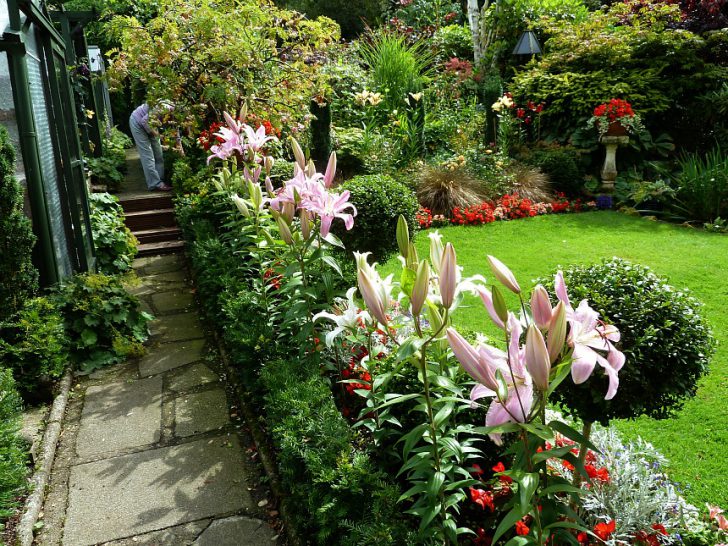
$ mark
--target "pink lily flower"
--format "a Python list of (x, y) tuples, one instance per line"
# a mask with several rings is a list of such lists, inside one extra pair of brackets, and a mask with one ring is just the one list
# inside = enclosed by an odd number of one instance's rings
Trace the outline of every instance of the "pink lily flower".
[[(527, 422), (533, 403), (533, 381), (525, 366), (526, 350), (519, 344), (522, 331), (520, 321), (510, 312), (507, 324), (510, 340), (507, 354), (496, 348), (482, 343), (475, 349), (453, 329), (449, 328), (447, 332), (448, 341), (454, 353), (467, 373), (479, 383), (472, 390), (470, 396), (472, 402), (485, 397), (494, 398), (486, 415), (485, 426), (495, 426), (511, 422)], [(507, 387), (506, 399), (500, 399), (497, 394), (498, 385), (496, 379), (496, 371), (500, 371)], [(499, 446), (502, 442), (501, 434), (492, 433), (488, 436)]]
[[(570, 330), (567, 340), (567, 344), (573, 348), (571, 375), (575, 384), (580, 384), (586, 381), (592, 374), (597, 364), (601, 366), (609, 380), (608, 390), (605, 399), (610, 400), (615, 396), (619, 385), (618, 371), (623, 367), (626, 359), (623, 353), (615, 348), (613, 344), (620, 340), (620, 333), (615, 326), (605, 324), (599, 320), (599, 314), (589, 306), (587, 300), (582, 300), (576, 310), (571, 307), (562, 273), (558, 271), (555, 281), (555, 291), (560, 301), (564, 303)], [(606, 358), (601, 354), (606, 352)]]
[[(357, 213), (355, 206), (349, 202), (350, 192), (347, 190), (339, 194), (328, 192), (322, 189), (319, 194), (307, 199), (304, 203), (307, 209), (319, 215), (321, 219), (321, 235), (325, 237), (329, 234), (332, 221), (336, 218), (342, 219), (347, 230), (351, 230), (354, 224), (354, 217)], [(344, 212), (351, 209), (352, 213)]]
[(267, 136), (265, 132), (265, 128), (262, 124), (257, 130), (253, 130), (250, 126), (243, 124), (242, 129), (245, 133), (248, 148), (257, 153), (267, 142), (277, 140), (276, 136)]
[(496, 326), (501, 329), (505, 329), (505, 325), (503, 321), (498, 315), (495, 310), (491, 291), (484, 287), (478, 287), (477, 292), (481, 299), (491, 319)]

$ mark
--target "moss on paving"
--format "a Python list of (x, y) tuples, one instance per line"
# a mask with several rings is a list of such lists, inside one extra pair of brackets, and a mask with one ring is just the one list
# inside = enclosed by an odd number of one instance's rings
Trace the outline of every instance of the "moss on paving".
[[(725, 452), (728, 441), (728, 380), (728, 236), (648, 220), (612, 212), (595, 212), (582, 214), (546, 216), (474, 227), (450, 227), (439, 229), (445, 240), (455, 245), (459, 264), (465, 267), (465, 276), (481, 273), (491, 280), (485, 254), (495, 255), (512, 269), (524, 288), (532, 284), (531, 280), (551, 273), (559, 266), (596, 263), (601, 259), (616, 256), (648, 266), (676, 287), (688, 287), (704, 305), (704, 314), (719, 344), (708, 375), (702, 380), (697, 394), (675, 418), (662, 421), (647, 419), (616, 423), (617, 428), (628, 438), (639, 436), (652, 443), (670, 460), (670, 476), (685, 485), (685, 498), (697, 505), (707, 502), (723, 506), (728, 505), (728, 457)], [(480, 302), (470, 297), (455, 315), (455, 324), (491, 334), (495, 333)], [(417, 244), (419, 255), (426, 255), (429, 242), (425, 233), (418, 237)], [(382, 271), (393, 272), (398, 268), (391, 260)]]

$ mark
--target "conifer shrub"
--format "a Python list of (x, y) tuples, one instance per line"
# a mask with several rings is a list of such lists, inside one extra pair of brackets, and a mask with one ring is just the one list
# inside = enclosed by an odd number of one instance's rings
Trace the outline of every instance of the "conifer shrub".
[(14, 176), (15, 168), (15, 151), (5, 127), (0, 125), (0, 303), (0, 322), (19, 310), (26, 299), (33, 297), (38, 287), (38, 273), (31, 261), (31, 254), (36, 239), (32, 231), (31, 223), (23, 211), (23, 191)]

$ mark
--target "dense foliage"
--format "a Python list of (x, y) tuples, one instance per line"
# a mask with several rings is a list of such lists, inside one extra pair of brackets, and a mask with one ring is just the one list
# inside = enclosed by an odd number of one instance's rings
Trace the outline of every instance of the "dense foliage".
[(371, 252), (379, 260), (383, 260), (397, 248), (391, 238), (383, 237), (383, 234), (394, 232), (400, 215), (404, 216), (410, 226), (416, 226), (415, 216), (418, 209), (417, 199), (410, 188), (386, 175), (365, 175), (353, 178), (342, 185), (341, 189), (351, 191), (351, 201), (357, 208), (357, 222), (355, 230), (347, 231), (341, 229), (336, 232), (350, 251)]
[(15, 169), (15, 151), (5, 126), (0, 126), (0, 302), (0, 321), (18, 311), (25, 300), (34, 296), (38, 286), (38, 273), (31, 261), (32, 250), (36, 239), (32, 232), (31, 223), (23, 212), (23, 190), (14, 177)]
[(64, 318), (67, 334), (70, 339), (71, 356), (82, 372), (90, 372), (97, 368), (121, 361), (128, 356), (138, 356), (144, 353), (142, 344), (148, 337), (147, 324), (152, 317), (139, 309), (139, 300), (127, 292), (119, 278), (100, 274), (82, 274), (73, 277), (59, 287), (55, 295), (58, 307)]
[(27, 300), (22, 310), (6, 322), (0, 325), (0, 361), (12, 371), (19, 391), (25, 400), (31, 403), (51, 400), (52, 388), (69, 365), (68, 340), (66, 336), (63, 318), (52, 301), (44, 297)]
[(630, 363), (620, 374), (619, 398), (612, 401), (602, 400), (600, 387), (606, 384), (606, 379), (599, 379), (588, 385), (563, 384), (556, 392), (557, 398), (569, 412), (586, 421), (606, 423), (611, 419), (630, 418), (646, 415), (655, 418), (668, 418), (681, 408), (687, 399), (695, 395), (699, 379), (707, 372), (709, 360), (714, 350), (714, 341), (708, 328), (701, 316), (699, 303), (685, 291), (676, 290), (645, 267), (615, 258), (594, 266), (576, 266), (563, 271), (574, 304), (586, 298), (604, 318), (619, 329), (622, 335), (619, 345)]
[(11, 371), (0, 366), (0, 522), (12, 512), (26, 488), (25, 478), (27, 474), (25, 446), (18, 435), (20, 423), (20, 398), (17, 392)]
[(542, 20), (546, 53), (515, 75), (512, 87), (513, 95), (548, 104), (543, 116), (543, 133), (551, 138), (564, 141), (578, 133), (596, 105), (616, 97), (627, 98), (644, 117), (647, 128), (656, 136), (664, 132), (688, 146), (694, 146), (703, 139), (705, 125), (698, 102), (701, 96), (718, 89), (727, 76), (726, 57), (714, 58), (708, 40), (686, 31), (672, 30), (668, 27), (680, 19), (679, 7), (670, 4), (650, 3), (634, 12), (628, 11), (635, 3), (616, 3), (606, 12), (594, 12), (579, 25), (566, 21)]
[(96, 256), (97, 270), (102, 273), (112, 275), (126, 272), (131, 269), (132, 262), (137, 252), (138, 241), (124, 223), (124, 212), (117, 198), (107, 193), (97, 193), (89, 195), (91, 213), (90, 217)]
[(151, 105), (167, 99), (175, 106), (166, 120), (194, 139), (211, 120), (219, 118), (221, 110), (237, 111), (245, 100), (250, 100), (251, 112), (263, 116), (276, 126), (284, 128), (288, 134), (301, 131), (306, 124), (308, 107), (312, 98), (321, 97), (324, 91), (318, 68), (327, 47), (337, 40), (339, 32), (336, 24), (328, 18), (306, 19), (297, 13), (272, 7), (266, 0), (223, 0), (212, 5), (203, 0), (167, 1), (160, 3), (159, 16), (144, 24), (132, 16), (118, 16), (109, 24), (108, 30), (121, 44), (119, 49), (111, 52), (109, 75), (112, 85), (120, 88), (130, 79), (146, 85), (146, 99)]

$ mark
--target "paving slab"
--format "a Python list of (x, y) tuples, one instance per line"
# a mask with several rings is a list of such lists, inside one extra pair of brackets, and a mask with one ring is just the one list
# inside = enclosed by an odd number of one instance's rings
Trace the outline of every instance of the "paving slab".
[(205, 337), (196, 313), (190, 312), (159, 317), (150, 323), (150, 331), (152, 336), (159, 337), (159, 341), (164, 342), (198, 339)]
[(173, 272), (182, 270), (184, 267), (184, 262), (181, 257), (173, 254), (167, 255), (150, 257), (148, 262), (143, 266), (145, 275), (148, 275)]
[(187, 279), (186, 271), (182, 270), (171, 272), (147, 275), (142, 279), (147, 282), (158, 283), (160, 284), (165, 283), (182, 284), (186, 285)]
[(276, 533), (263, 521), (242, 516), (235, 516), (213, 521), (194, 543), (195, 546), (261, 546), (275, 544)]
[(116, 452), (126, 449), (155, 443), (160, 440), (161, 429), (162, 377), (154, 377), (146, 379), (111, 383), (99, 386), (92, 386), (87, 389), (76, 446), (76, 452), (80, 458), (106, 452)]
[(212, 439), (203, 439), (175, 446), (159, 448), (72, 467), (69, 483), (69, 504), (64, 532), (64, 545), (82, 546), (112, 541), (210, 517), (214, 515), (255, 509), (243, 477), (244, 462), (239, 441), (236, 436), (224, 436)]
[(208, 519), (197, 521), (169, 528), (162, 530), (104, 543), (102, 546), (158, 546), (163, 545), (186, 546), (192, 545), (195, 541), (208, 526), (212, 521)]
[(219, 376), (205, 364), (199, 363), (180, 370), (175, 371), (168, 380), (167, 389), (177, 392), (182, 392), (195, 387), (219, 381)]
[(175, 400), (175, 435), (179, 437), (186, 437), (222, 428), (229, 422), (226, 396), (223, 388), (180, 396)]
[(141, 376), (145, 377), (162, 373), (194, 362), (202, 359), (204, 354), (205, 340), (203, 339), (168, 343), (150, 348), (148, 354), (143, 357), (139, 362), (139, 371)]
[(154, 308), (160, 313), (169, 313), (183, 311), (190, 308), (194, 303), (193, 295), (188, 291), (167, 291), (154, 294), (151, 297)]

